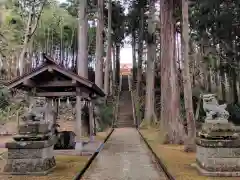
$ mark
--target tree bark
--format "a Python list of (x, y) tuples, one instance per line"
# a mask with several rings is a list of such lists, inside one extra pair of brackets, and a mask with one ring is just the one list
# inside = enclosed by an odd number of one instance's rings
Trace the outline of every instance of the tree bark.
[(103, 88), (103, 45), (103, 30), (104, 26), (103, 11), (103, 4), (104, 6), (103, 0), (98, 0), (98, 13), (97, 11), (98, 17), (97, 27), (96, 38), (96, 64), (95, 79), (95, 83), (98, 87)]
[(184, 96), (184, 101), (186, 113), (187, 123), (188, 135), (187, 142), (185, 142), (185, 150), (190, 151), (195, 151), (195, 135), (196, 137), (195, 123), (193, 110), (192, 93), (191, 83), (189, 67), (189, 33), (188, 35), (189, 29), (188, 10), (188, 0), (182, 0), (182, 38), (183, 42), (182, 46), (183, 54), (184, 54), (183, 59), (184, 64), (183, 69), (183, 76)]
[[(79, 3), (79, 10), (78, 14), (79, 20), (78, 39), (78, 45), (77, 64), (77, 72), (79, 76), (83, 77), (88, 79), (88, 60), (86, 55), (87, 51), (87, 40), (88, 36), (87, 35), (88, 27), (87, 9), (87, 0), (80, 0)], [(82, 122), (82, 106), (81, 93), (80, 89), (76, 91), (78, 91), (76, 105), (76, 112), (77, 130), (78, 132), (76, 133), (78, 137), (77, 138), (79, 141), (80, 139), (80, 138), (83, 134), (87, 134), (86, 129), (87, 129)]]
[(115, 68), (116, 75), (115, 76), (116, 80), (116, 84), (119, 85), (120, 81), (120, 44), (116, 44), (116, 70)]
[(115, 86), (116, 80), (116, 54), (115, 47), (113, 44), (112, 49), (112, 58), (113, 56), (112, 63), (112, 70), (113, 76), (112, 74), (113, 78), (113, 84), (114, 82), (113, 86)]
[(174, 63), (176, 63), (173, 58), (174, 56), (173, 51), (175, 43), (174, 39), (174, 27), (173, 8), (174, 10), (173, 0), (161, 0), (160, 2), (161, 12), (160, 10), (161, 26), (161, 127), (163, 134), (164, 132), (165, 143), (174, 143), (178, 144), (183, 142), (185, 134), (184, 133), (182, 124), (179, 121), (179, 107), (176, 105), (179, 100), (179, 94), (176, 90), (177, 80), (176, 69), (174, 69)]
[(137, 78), (137, 96), (140, 97), (141, 93), (140, 94), (141, 89), (142, 73), (142, 65), (143, 49), (143, 41), (144, 25), (144, 10), (145, 9), (141, 8), (141, 12), (139, 13), (141, 13), (140, 22), (139, 34), (138, 45), (138, 61)]
[(84, 78), (88, 78), (88, 60), (86, 55), (87, 49), (87, 34), (88, 28), (87, 5), (87, 0), (80, 0), (79, 3), (79, 17), (78, 42), (77, 68), (78, 75), (84, 77)]
[(111, 52), (112, 42), (111, 37), (112, 33), (111, 35), (112, 27), (111, 23), (112, 21), (112, 4), (111, 0), (109, 0), (108, 5), (108, 29), (107, 40), (108, 38), (107, 47), (107, 54), (105, 66), (104, 83), (104, 90), (107, 97), (109, 94), (109, 78), (110, 72), (111, 56)]
[(137, 74), (137, 68), (136, 53), (136, 39), (135, 35), (136, 37), (135, 32), (134, 30), (132, 33), (132, 57), (133, 55), (132, 59), (133, 71), (132, 69), (133, 77), (132, 75), (133, 79), (132, 77), (133, 83), (135, 83)]
[(154, 88), (155, 66), (156, 50), (155, 31), (154, 17), (155, 7), (155, 2), (154, 0), (150, 0), (149, 4), (149, 11), (148, 26), (147, 55), (147, 61), (146, 80), (146, 90), (145, 103), (146, 101), (145, 110), (145, 115), (144, 119), (147, 123), (149, 126), (151, 122), (150, 122), (153, 116), (154, 108), (154, 97), (155, 93)]

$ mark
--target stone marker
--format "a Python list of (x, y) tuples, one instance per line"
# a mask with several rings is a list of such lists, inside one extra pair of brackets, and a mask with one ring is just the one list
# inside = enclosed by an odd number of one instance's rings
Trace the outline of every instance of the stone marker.
[(202, 96), (203, 100), (203, 107), (206, 114), (206, 118), (201, 131), (197, 134), (196, 143), (197, 147), (196, 158), (196, 162), (195, 166), (202, 175), (211, 176), (240, 176), (240, 141), (239, 136), (234, 125), (228, 122), (228, 118), (229, 114), (225, 109), (227, 105), (219, 105), (214, 94), (208, 94)]
[(44, 175), (53, 169), (56, 165), (55, 159), (53, 151), (53, 147), (57, 139), (52, 135), (51, 129), (49, 129), (49, 123), (44, 122), (41, 116), (36, 114), (37, 113), (31, 111), (24, 116), (25, 123), (19, 127), (19, 134), (12, 138), (16, 141), (6, 143), (6, 148), (8, 148), (8, 157), (7, 162), (4, 168), (4, 172), (7, 174), (20, 175)]

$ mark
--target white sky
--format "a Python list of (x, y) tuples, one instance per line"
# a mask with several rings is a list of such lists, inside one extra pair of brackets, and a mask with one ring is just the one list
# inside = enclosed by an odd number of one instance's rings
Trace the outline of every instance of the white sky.
[[(121, 48), (120, 55), (120, 63), (132, 63), (132, 50), (131, 45), (126, 44), (125, 43), (123, 48)], [(57, 0), (60, 2), (65, 2), (65, 0)]]

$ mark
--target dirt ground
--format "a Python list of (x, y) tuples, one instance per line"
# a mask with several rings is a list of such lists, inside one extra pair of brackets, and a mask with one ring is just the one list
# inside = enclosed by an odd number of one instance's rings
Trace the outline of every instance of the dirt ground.
[(196, 161), (196, 153), (188, 153), (184, 152), (184, 146), (180, 145), (166, 145), (160, 144), (161, 140), (161, 133), (159, 130), (153, 129), (143, 129), (145, 130), (141, 130), (141, 132), (146, 139), (153, 150), (166, 166), (168, 170), (173, 176), (176, 180), (239, 180), (240, 178), (240, 177), (211, 177), (201, 176), (194, 167), (190, 166)]
[[(87, 162), (89, 158), (89, 156), (77, 156), (57, 155), (56, 158), (56, 167), (51, 174), (50, 172), (49, 175), (43, 176), (25, 176), (23, 175), (19, 176), (5, 175), (1, 175), (0, 173), (0, 179), (3, 180), (48, 180), (72, 180), (77, 174), (77, 173), (81, 171), (84, 166)], [(4, 162), (2, 159), (0, 162), (0, 167), (1, 171), (4, 166)]]

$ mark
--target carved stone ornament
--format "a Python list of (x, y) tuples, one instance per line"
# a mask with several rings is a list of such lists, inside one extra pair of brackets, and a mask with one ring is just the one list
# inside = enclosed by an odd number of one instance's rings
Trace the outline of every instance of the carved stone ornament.
[(203, 103), (203, 108), (206, 113), (206, 117), (205, 121), (212, 120), (219, 120), (226, 121), (228, 119), (229, 115), (229, 114), (225, 109), (227, 105), (225, 104), (219, 105), (215, 94), (204, 94), (206, 95), (202, 95)]

